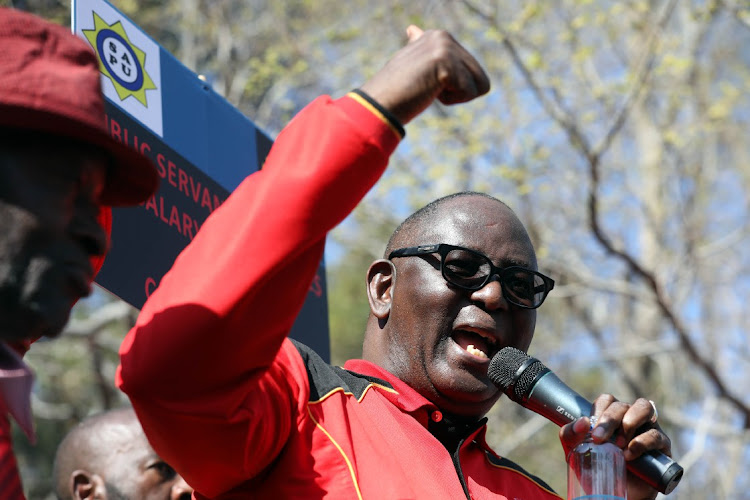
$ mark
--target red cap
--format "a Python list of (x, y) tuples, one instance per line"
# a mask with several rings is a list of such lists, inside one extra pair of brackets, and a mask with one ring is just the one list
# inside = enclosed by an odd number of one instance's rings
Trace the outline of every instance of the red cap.
[(134, 149), (112, 139), (106, 128), (103, 97), (100, 86), (100, 71), (96, 56), (88, 45), (65, 28), (28, 13), (10, 8), (0, 8), (0, 126), (18, 130), (37, 131), (78, 140), (100, 147), (111, 155), (112, 160), (101, 200), (103, 204), (115, 206), (137, 204), (149, 198), (157, 190), (159, 178), (153, 163)]

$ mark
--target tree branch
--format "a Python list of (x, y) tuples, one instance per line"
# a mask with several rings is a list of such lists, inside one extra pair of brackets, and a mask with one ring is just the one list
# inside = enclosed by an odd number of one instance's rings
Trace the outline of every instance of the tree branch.
[[(608, 253), (624, 261), (633, 272), (644, 280), (653, 292), (658, 308), (677, 334), (684, 348), (690, 357), (706, 374), (716, 387), (720, 395), (734, 404), (743, 416), (745, 429), (750, 428), (750, 408), (740, 399), (731, 393), (710, 361), (703, 358), (690, 337), (688, 330), (671, 306), (664, 288), (658, 281), (654, 273), (648, 270), (626, 251), (616, 248), (606, 234), (601, 224), (599, 213), (598, 187), (600, 179), (599, 162), (604, 149), (594, 154), (582, 151), (589, 162), (590, 181), (590, 189), (588, 201), (589, 217), (589, 224), (595, 237)], [(608, 134), (609, 142), (602, 143), (608, 145), (624, 123), (628, 108), (623, 107), (618, 118)], [(658, 24), (659, 27), (665, 24), (675, 5), (675, 0), (671, 0)], [(641, 89), (649, 71), (645, 70), (636, 86)], [(634, 97), (627, 102), (632, 102), (638, 92), (633, 91), (629, 94)], [(650, 42), (649, 50), (654, 51), (655, 44)], [(644, 68), (650, 68), (650, 63)]]

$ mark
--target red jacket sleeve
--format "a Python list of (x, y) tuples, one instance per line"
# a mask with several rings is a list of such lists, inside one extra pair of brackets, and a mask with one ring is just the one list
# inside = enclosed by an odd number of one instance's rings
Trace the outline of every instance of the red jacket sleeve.
[(285, 339), (302, 305), (323, 253), (326, 233), (344, 219), (379, 178), (399, 138), (382, 118), (348, 97), (336, 100), (321, 96), (293, 119), (278, 137), (262, 170), (249, 176), (209, 218), (145, 304), (134, 328), (129, 332), (120, 349), (121, 363), (116, 376), (118, 386), (127, 393), (155, 450), (199, 492), (213, 497), (256, 475), (279, 453), (308, 395), (307, 377), (298, 354)]

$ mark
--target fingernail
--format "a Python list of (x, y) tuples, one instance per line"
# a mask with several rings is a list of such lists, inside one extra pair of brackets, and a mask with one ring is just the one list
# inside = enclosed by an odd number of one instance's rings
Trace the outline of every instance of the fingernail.
[(599, 439), (603, 439), (605, 436), (605, 429), (601, 427), (595, 427), (592, 432), (592, 436)]
[(588, 424), (585, 423), (585, 418), (583, 417), (579, 417), (575, 422), (573, 428), (575, 432), (581, 432), (588, 428)]

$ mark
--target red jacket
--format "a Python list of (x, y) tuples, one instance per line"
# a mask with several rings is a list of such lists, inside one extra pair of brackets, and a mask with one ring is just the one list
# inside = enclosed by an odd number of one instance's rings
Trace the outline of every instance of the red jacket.
[(484, 441), (484, 421), (477, 424), (460, 446), (458, 468), (447, 449), (430, 432), (442, 419), (437, 408), (397, 378), (369, 362), (351, 361), (344, 368), (329, 366), (311, 350), (286, 338), (305, 297), (323, 251), (326, 233), (347, 216), (381, 175), (400, 138), (385, 118), (350, 95), (337, 101), (320, 97), (298, 115), (279, 136), (262, 171), (249, 176), (205, 224), (146, 303), (136, 324), (123, 343), (117, 383), (129, 396), (154, 449), (196, 489), (196, 498), (311, 498), (444, 499), (466, 498), (465, 487), (473, 498), (559, 499), (548, 487), (525, 474), (519, 467), (493, 453)]

